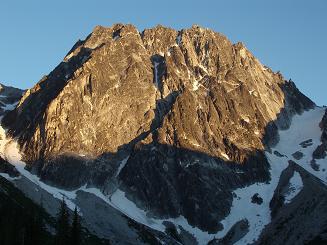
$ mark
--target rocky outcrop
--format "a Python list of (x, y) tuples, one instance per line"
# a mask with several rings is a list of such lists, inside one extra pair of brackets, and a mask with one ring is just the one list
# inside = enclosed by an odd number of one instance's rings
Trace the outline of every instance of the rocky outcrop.
[(98, 26), (84, 41), (78, 41), (60, 64), (34, 87), (26, 92), (14, 111), (7, 114), (3, 121), (11, 135), (18, 138), (26, 162), (44, 181), (66, 188), (75, 188), (85, 184), (96, 186), (109, 194), (117, 188), (123, 189), (131, 200), (155, 217), (172, 217), (185, 216), (189, 223), (211, 232), (223, 229), (219, 221), (228, 214), (232, 200), (232, 190), (256, 182), (269, 181), (269, 164), (263, 152), (265, 148), (278, 141), (277, 128), (288, 128), (292, 115), (313, 107), (314, 103), (299, 92), (292, 81), (287, 81), (279, 74), (262, 65), (246, 48), (242, 43), (233, 44), (223, 35), (197, 26), (179, 31), (160, 26), (140, 32), (132, 25), (118, 24), (108, 28)]
[(313, 159), (323, 159), (326, 157), (327, 153), (327, 109), (326, 111), (319, 126), (321, 126), (320, 127), (322, 131), (321, 139), (321, 143), (316, 149), (313, 153)]
[(19, 176), (19, 172), (17, 171), (15, 167), (10, 164), (0, 156), (0, 173), (4, 173), (9, 175), (9, 176), (13, 178), (13, 177), (17, 177)]

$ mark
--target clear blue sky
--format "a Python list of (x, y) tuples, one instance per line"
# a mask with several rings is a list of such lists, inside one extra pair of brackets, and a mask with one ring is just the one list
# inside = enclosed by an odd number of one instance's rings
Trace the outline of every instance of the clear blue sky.
[(0, 7), (0, 81), (5, 84), (25, 88), (30, 88), (44, 75), (49, 73), (62, 59), (75, 42), (79, 39), (84, 39), (92, 30), (95, 25), (109, 26), (116, 22), (131, 23), (137, 26), (140, 31), (147, 28), (160, 24), (178, 29), (187, 28), (194, 24), (198, 24), (224, 34), (233, 42), (242, 41), (262, 63), (269, 66), (276, 71), (280, 70), (287, 79), (292, 78), (303, 92), (314, 100), (318, 105), (327, 104), (327, 5), (327, 0), (230, 0), (226, 1), (214, 0), (187, 1), (177, 0), (150, 1), (134, 0), (107, 1), (103, 0), (58, 0), (54, 1), (40, 0), (1, 0)]

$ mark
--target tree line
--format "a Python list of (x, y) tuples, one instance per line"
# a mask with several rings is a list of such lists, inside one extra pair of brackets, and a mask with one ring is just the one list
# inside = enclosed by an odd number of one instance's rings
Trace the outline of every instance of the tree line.
[(55, 245), (80, 245), (81, 243), (81, 229), (80, 218), (76, 206), (73, 213), (73, 215), (72, 221), (70, 224), (70, 221), (69, 212), (66, 204), (64, 199), (63, 198), (58, 214), (57, 219), (56, 226)]
[(28, 203), (17, 202), (18, 200), (0, 198), (0, 244), (3, 245), (82, 245), (80, 216), (76, 207), (71, 218), (66, 204), (64, 198), (62, 201), (56, 218), (54, 235), (49, 232), (49, 227), (54, 226), (49, 224), (49, 219), (45, 220), (45, 212), (41, 206), (41, 208), (35, 205)]

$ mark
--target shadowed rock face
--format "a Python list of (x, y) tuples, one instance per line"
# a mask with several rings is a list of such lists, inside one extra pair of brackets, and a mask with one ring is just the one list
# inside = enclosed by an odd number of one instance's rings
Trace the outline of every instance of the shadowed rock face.
[(21, 98), (24, 91), (23, 90), (8, 86), (6, 86), (0, 83), (0, 116), (4, 116), (2, 115), (8, 110), (12, 110), (15, 106), (15, 105), (20, 99)]
[[(155, 216), (185, 216), (190, 223), (209, 231), (216, 231), (222, 228), (218, 221), (227, 215), (231, 206), (233, 189), (256, 182), (269, 180), (269, 165), (263, 153), (264, 148), (277, 141), (276, 129), (288, 127), (292, 115), (314, 106), (313, 102), (299, 92), (292, 81), (285, 81), (281, 75), (262, 65), (241, 43), (233, 44), (221, 34), (196, 26), (178, 32), (172, 29), (159, 26), (139, 33), (133, 25), (117, 24), (110, 28), (96, 27), (86, 40), (77, 42), (58, 67), (24, 95), (16, 109), (4, 118), (4, 122), (13, 136), (18, 137), (25, 161), (46, 181), (62, 187), (75, 188), (86, 183), (100, 187), (109, 194), (118, 187), (125, 190), (129, 198)], [(117, 173), (120, 163), (129, 155), (128, 161), (121, 172)]]
[[(0, 83), (0, 122), (2, 118), (5, 114), (6, 114), (8, 110), (12, 110), (19, 101), (24, 91), (19, 89), (8, 86), (6, 86)], [(14, 166), (10, 165), (1, 155), (0, 157), (0, 173), (4, 173), (9, 175), (11, 177), (18, 177), (19, 173)]]
[(4, 173), (9, 175), (11, 177), (17, 177), (19, 176), (19, 172), (17, 171), (15, 167), (10, 164), (0, 156), (0, 173)]
[(316, 149), (313, 153), (313, 159), (322, 159), (326, 157), (327, 153), (327, 109), (324, 115), (320, 124), (320, 127), (322, 131), (321, 139), (321, 143)]
[(233, 226), (227, 234), (221, 239), (215, 239), (209, 242), (208, 245), (217, 245), (234, 244), (238, 241), (244, 236), (245, 236), (249, 229), (249, 225), (247, 220), (241, 220), (236, 223)]

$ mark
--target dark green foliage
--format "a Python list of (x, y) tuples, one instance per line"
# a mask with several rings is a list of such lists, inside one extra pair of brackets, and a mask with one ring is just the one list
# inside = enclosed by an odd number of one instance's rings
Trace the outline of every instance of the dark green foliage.
[(63, 198), (61, 205), (59, 209), (56, 224), (55, 245), (96, 245), (101, 244), (106, 245), (110, 245), (110, 241), (99, 238), (89, 233), (87, 229), (84, 228), (82, 229), (80, 218), (76, 206), (71, 221), (69, 211), (64, 199)]
[(45, 221), (49, 224), (49, 218), (44, 210), (40, 207), (34, 204), (31, 200), (27, 198), (7, 181), (0, 177), (0, 244), (3, 245), (46, 245), (51, 244), (51, 235), (45, 230)]
[[(80, 218), (77, 212), (73, 215), (72, 225), (70, 226), (69, 214), (66, 205), (62, 203), (58, 213), (58, 220), (60, 216), (60, 221), (61, 225), (68, 228), (60, 229), (54, 219), (44, 210), (42, 206), (37, 205), (9, 182), (0, 176), (0, 245), (55, 245), (58, 236), (53, 236), (49, 231), (49, 227), (52, 231), (55, 227), (57, 232), (59, 229), (68, 242), (64, 245), (74, 244), (89, 245), (109, 245), (110, 241), (104, 239), (100, 239), (92, 234), (86, 229), (81, 227)], [(62, 211), (64, 208), (65, 212)]]
[(81, 243), (81, 229), (80, 218), (78, 214), (77, 208), (75, 206), (74, 215), (73, 213), (73, 218), (71, 230), (71, 245), (80, 245)]
[(65, 245), (69, 244), (70, 240), (70, 233), (69, 214), (68, 209), (64, 199), (63, 199), (61, 203), (61, 204), (57, 219), (56, 230), (55, 245)]
[(34, 245), (41, 245), (44, 243), (45, 239), (45, 227), (43, 221), (43, 219), (36, 209), (33, 209), (29, 218), (29, 221), (25, 230), (25, 236), (24, 234), (25, 241), (25, 245), (29, 244)]
[(110, 245), (110, 241), (102, 239), (100, 239), (95, 236), (90, 234), (87, 229), (83, 229), (80, 222), (80, 218), (78, 213), (77, 208), (75, 208), (71, 223), (70, 218), (69, 211), (64, 199), (63, 199), (58, 213), (56, 225), (55, 245), (96, 245), (101, 244), (106, 245)]

